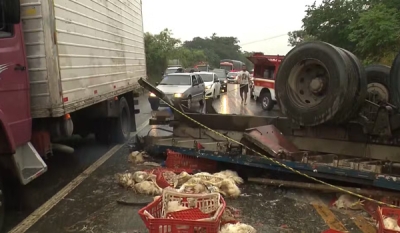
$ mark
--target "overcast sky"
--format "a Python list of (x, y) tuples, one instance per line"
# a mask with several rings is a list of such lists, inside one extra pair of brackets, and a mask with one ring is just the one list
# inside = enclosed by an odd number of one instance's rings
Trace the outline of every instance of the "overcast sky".
[[(235, 0), (203, 0), (199, 1), (189, 0), (142, 0), (143, 7), (144, 29), (146, 32), (157, 33), (166, 28), (171, 29), (175, 37), (183, 40), (190, 40), (194, 37), (208, 37), (215, 33), (220, 36), (233, 36), (239, 38), (242, 48), (247, 51), (259, 51), (269, 54), (280, 54), (284, 55), (291, 49), (287, 44), (288, 37), (286, 35), (288, 31), (300, 29), (302, 23), (301, 21), (305, 14), (306, 5), (312, 4), (315, 0), (281, 0), (277, 1), (257, 0), (247, 0), (243, 1)], [(262, 41), (261, 40), (273, 37), (277, 38)], [(317, 0), (317, 3), (322, 1)]]

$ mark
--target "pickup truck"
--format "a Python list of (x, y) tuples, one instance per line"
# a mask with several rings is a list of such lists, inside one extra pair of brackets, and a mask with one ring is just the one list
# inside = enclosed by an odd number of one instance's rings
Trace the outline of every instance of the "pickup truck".
[(128, 139), (131, 131), (136, 131), (135, 114), (139, 113), (138, 104), (138, 79), (146, 76), (146, 72), (141, 1), (120, 1), (106, 2), (102, 1), (30, 0), (0, 0), (0, 183), (0, 229), (3, 223), (5, 202), (2, 181), (16, 176), (24, 186), (45, 172), (47, 168), (45, 157), (52, 153), (52, 139), (79, 134), (83, 136), (94, 132), (98, 141), (106, 143), (113, 141), (120, 143)]

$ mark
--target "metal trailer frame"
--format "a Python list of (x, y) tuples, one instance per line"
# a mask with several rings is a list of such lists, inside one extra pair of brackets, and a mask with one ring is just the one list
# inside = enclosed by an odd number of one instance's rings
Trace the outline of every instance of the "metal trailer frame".
[[(204, 113), (199, 113), (188, 109), (184, 109), (179, 102), (172, 102), (166, 99), (175, 108), (184, 113), (187, 117), (174, 110), (173, 116), (154, 116), (150, 121), (150, 125), (168, 125), (173, 127), (173, 136), (165, 137), (151, 137), (146, 140), (148, 149), (157, 153), (162, 153), (169, 149), (186, 155), (213, 160), (278, 171), (291, 172), (285, 168), (272, 162), (271, 158), (289, 167), (313, 177), (338, 180), (400, 191), (400, 147), (387, 137), (377, 136), (374, 132), (378, 131), (382, 134), (383, 125), (375, 124), (369, 128), (370, 135), (365, 133), (366, 128), (355, 121), (344, 126), (336, 126), (325, 125), (313, 127), (300, 127), (294, 124), (286, 117), (266, 117), (239, 115), (219, 114), (213, 108), (210, 101), (206, 101)], [(230, 141), (204, 128), (203, 125), (238, 142), (250, 146), (270, 158), (265, 158), (255, 155), (236, 143)], [(164, 100), (166, 96), (159, 90), (143, 80), (138, 80), (141, 85)], [(379, 108), (383, 113), (385, 108)]]

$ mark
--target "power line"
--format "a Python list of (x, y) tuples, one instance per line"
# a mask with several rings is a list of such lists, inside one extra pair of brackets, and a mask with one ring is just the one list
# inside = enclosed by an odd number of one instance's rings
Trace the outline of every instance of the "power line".
[(251, 44), (260, 42), (272, 39), (278, 38), (283, 36), (287, 36), (288, 35), (287, 33), (285, 34), (278, 35), (271, 37), (255, 41), (244, 43), (239, 45), (242, 45), (240, 46)]

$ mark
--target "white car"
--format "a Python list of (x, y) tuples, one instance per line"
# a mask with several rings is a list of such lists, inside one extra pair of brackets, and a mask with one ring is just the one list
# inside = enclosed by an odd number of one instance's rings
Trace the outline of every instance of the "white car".
[(205, 97), (207, 98), (211, 98), (215, 99), (220, 97), (221, 91), (221, 84), (217, 74), (216, 74), (212, 72), (196, 72), (196, 74), (200, 75), (205, 85)]

